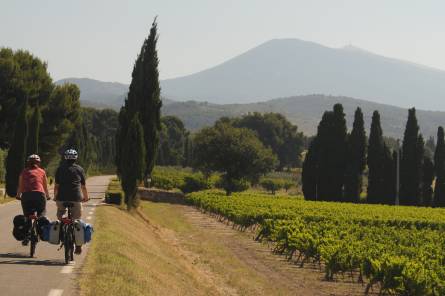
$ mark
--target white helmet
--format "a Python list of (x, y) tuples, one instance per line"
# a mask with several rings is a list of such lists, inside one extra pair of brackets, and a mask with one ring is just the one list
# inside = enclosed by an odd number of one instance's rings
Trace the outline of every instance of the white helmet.
[(41, 160), (39, 156), (40, 155), (35, 154), (31, 154), (33, 155), (30, 155), (27, 157), (27, 161), (31, 161), (40, 162)]
[(64, 159), (67, 160), (77, 160), (78, 156), (78, 154), (76, 150), (72, 149), (69, 149), (64, 152)]

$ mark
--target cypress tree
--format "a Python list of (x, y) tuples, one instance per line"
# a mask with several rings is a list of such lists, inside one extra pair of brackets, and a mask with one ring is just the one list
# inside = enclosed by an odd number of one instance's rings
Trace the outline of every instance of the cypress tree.
[(315, 137), (310, 144), (309, 148), (305, 156), (302, 168), (302, 189), (304, 196), (305, 200), (317, 200), (317, 189), (318, 173), (317, 144), (317, 138)]
[(432, 206), (433, 190), (432, 185), (434, 178), (434, 166), (433, 162), (430, 157), (426, 156), (425, 156), (423, 161), (422, 176), (422, 204), (425, 206)]
[[(122, 106), (119, 113), (118, 120), (119, 124), (116, 133), (116, 139), (115, 143), (116, 147), (116, 152), (115, 161), (117, 172), (118, 177), (122, 179), (123, 176), (122, 171), (122, 165), (123, 167), (122, 161), (124, 157), (123, 152), (123, 147), (127, 144), (125, 143), (128, 127), (128, 123), (126, 107)], [(127, 105), (127, 101), (126, 99), (126, 104), (124, 105)]]
[(344, 188), (344, 200), (350, 202), (358, 202), (359, 200), (362, 189), (362, 177), (366, 164), (366, 133), (364, 127), (363, 113), (360, 108), (357, 108), (355, 112), (353, 128), (348, 138), (348, 150), (346, 162), (347, 163)]
[(391, 205), (395, 205), (396, 187), (396, 165), (395, 161), (396, 153), (392, 154), (388, 146), (384, 143), (383, 152), (383, 168), (381, 178), (381, 192), (379, 198), (379, 203)]
[(369, 173), (368, 174), (367, 203), (382, 203), (382, 198), (383, 186), (382, 177), (384, 174), (384, 157), (385, 151), (383, 139), (382, 130), (380, 122), (380, 115), (378, 111), (374, 111), (372, 118), (371, 126), (368, 149), (368, 158), (367, 160)]
[(18, 182), (19, 176), (24, 167), (25, 163), (26, 155), (26, 148), (28, 129), (28, 120), (27, 116), (28, 102), (27, 98), (22, 104), (19, 111), (14, 132), (13, 140), (8, 152), (6, 159), (6, 191), (9, 196), (16, 196), (18, 187)]
[(408, 110), (409, 112), (402, 147), (402, 155), (400, 165), (400, 204), (405, 205), (417, 205), (420, 198), (420, 188), (423, 153), (423, 145), (420, 149), (419, 136), (419, 128), (414, 108)]
[(158, 66), (159, 62), (156, 48), (158, 39), (156, 18), (155, 18), (148, 37), (144, 42), (134, 67), (132, 75), (132, 80), (129, 88), (128, 97), (125, 105), (128, 118), (132, 118), (137, 111), (139, 115), (139, 120), (143, 128), (144, 134), (144, 139), (146, 154), (146, 165), (144, 177), (149, 176), (154, 166), (159, 144), (159, 135), (161, 127), (160, 118), (160, 110), (162, 103), (160, 96), (160, 90)]
[(27, 143), (27, 155), (36, 154), (38, 154), (39, 136), (40, 131), (41, 115), (40, 108), (38, 104), (37, 104), (32, 115), (31, 119), (29, 123), (29, 129)]
[(130, 210), (137, 207), (139, 203), (137, 196), (137, 189), (138, 185), (143, 179), (146, 166), (146, 154), (144, 140), (143, 129), (139, 119), (138, 113), (136, 113), (130, 121), (125, 138), (125, 142), (129, 145), (122, 145), (121, 164), (121, 181), (123, 190), (125, 194), (125, 199), (127, 207)]
[(433, 203), (435, 207), (445, 207), (445, 148), (444, 129), (440, 126), (437, 133), (437, 143), (434, 156), (434, 166), (436, 175), (436, 179), (434, 193), (434, 199)]

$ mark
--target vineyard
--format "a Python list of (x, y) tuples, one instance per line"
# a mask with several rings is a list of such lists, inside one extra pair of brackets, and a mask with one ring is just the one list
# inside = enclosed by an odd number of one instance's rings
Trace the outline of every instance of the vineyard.
[(275, 252), (283, 255), (302, 267), (306, 264), (314, 264), (324, 270), (326, 279), (333, 280), (340, 276), (349, 277), (353, 280), (364, 284), (365, 294), (372, 290), (376, 290), (381, 293), (401, 295), (445, 295), (445, 210), (440, 209), (375, 205), (366, 205), (326, 202), (314, 202), (282, 196), (275, 197), (265, 194), (239, 193), (227, 198), (222, 191), (210, 190), (187, 195), (187, 201), (207, 212), (214, 214), (222, 220), (230, 221), (242, 229), (252, 228), (257, 231), (256, 240), (272, 243)]

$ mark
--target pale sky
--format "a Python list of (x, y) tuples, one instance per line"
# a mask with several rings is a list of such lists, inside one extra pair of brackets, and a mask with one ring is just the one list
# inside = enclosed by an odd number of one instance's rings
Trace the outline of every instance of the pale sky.
[(445, 0), (305, 0), (136, 0), (121, 1), (110, 0), (0, 0), (0, 47), (10, 47), (14, 49), (26, 49), (47, 62), (52, 77), (56, 80), (68, 77), (86, 77), (106, 81), (129, 82), (134, 61), (147, 34), (154, 17), (158, 14), (160, 73), (162, 79), (186, 75), (214, 66), (273, 38), (296, 38), (315, 42), (332, 47), (340, 47), (350, 44), (381, 55), (397, 58), (445, 70)]

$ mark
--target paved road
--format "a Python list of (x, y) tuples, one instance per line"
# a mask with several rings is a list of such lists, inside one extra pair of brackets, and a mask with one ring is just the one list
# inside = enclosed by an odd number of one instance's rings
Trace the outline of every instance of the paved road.
[[(45, 242), (39, 242), (37, 246), (35, 258), (29, 258), (29, 247), (22, 246), (20, 242), (16, 241), (12, 235), (12, 223), (13, 217), (17, 214), (22, 213), (21, 207), (19, 201), (15, 201), (0, 206), (0, 295), (17, 296), (27, 295), (38, 296), (65, 296), (78, 294), (75, 278), (78, 274), (79, 269), (83, 262), (88, 249), (88, 244), (80, 256), (75, 256), (75, 262), (71, 265), (64, 265), (64, 255), (63, 250), (57, 251), (58, 247)], [(95, 208), (102, 200), (111, 176), (90, 177), (87, 181), (87, 186), (91, 199), (88, 203), (84, 205), (82, 218), (88, 223), (94, 224), (94, 218)], [(48, 200), (47, 207), (47, 215), (50, 220), (56, 220), (56, 211), (55, 202)]]

